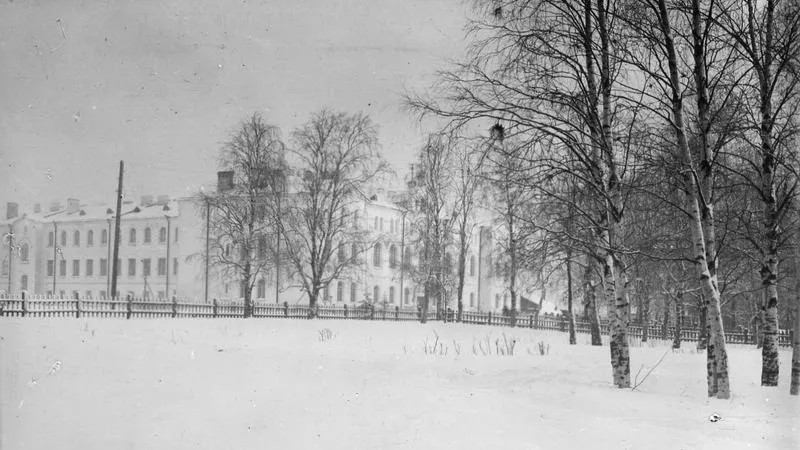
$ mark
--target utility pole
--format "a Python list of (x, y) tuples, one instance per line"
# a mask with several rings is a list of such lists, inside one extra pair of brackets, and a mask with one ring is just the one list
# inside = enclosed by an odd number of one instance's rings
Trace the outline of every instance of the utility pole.
[(119, 269), (118, 264), (119, 253), (120, 231), (121, 210), (123, 193), (123, 180), (124, 162), (120, 161), (117, 197), (114, 240), (111, 283), (111, 299), (116, 298), (117, 288), (117, 278)]
[(53, 285), (52, 294), (55, 299), (56, 293), (56, 279), (58, 260), (57, 261), (58, 245), (58, 231), (57, 222), (53, 222), (54, 227), (53, 238), (54, 236), (53, 243), (53, 274), (52, 287)]
[(13, 259), (14, 235), (13, 230), (13, 226), (9, 223), (8, 244), (9, 249), (8, 254), (8, 294), (11, 295), (12, 287), (12, 283)]
[(170, 219), (169, 215), (166, 215), (167, 225), (167, 234), (166, 263), (166, 283), (165, 291), (166, 299), (169, 300), (170, 298), (169, 290), (170, 260), (170, 235), (171, 237), (170, 230)]
[(405, 218), (408, 210), (404, 210), (401, 217), (401, 240), (400, 273), (400, 305), (405, 307), (405, 299), (404, 283), (405, 261)]
[[(280, 251), (280, 242), (281, 240), (280, 227), (275, 226), (276, 234), (276, 249), (275, 266), (276, 270), (275, 281), (275, 298), (276, 304), (279, 304), (279, 297), (280, 275), (280, 262), (281, 258)], [(276, 221), (281, 220), (280, 213), (280, 208), (281, 192), (277, 192), (277, 215), (275, 219)]]
[(107, 260), (106, 269), (107, 287), (106, 285), (107, 298), (112, 298), (113, 300), (113, 295), (110, 290), (110, 283), (112, 270), (111, 269), (112, 265), (111, 256), (111, 248), (112, 248), (110, 236), (111, 236), (111, 220), (110, 217), (107, 221), (108, 225), (108, 229), (106, 237), (107, 251)]
[(208, 303), (209, 279), (209, 265), (210, 255), (209, 251), (210, 233), (210, 201), (208, 197), (206, 197), (206, 204), (207, 208), (206, 215), (206, 237), (205, 256), (205, 284), (204, 299), (205, 303)]

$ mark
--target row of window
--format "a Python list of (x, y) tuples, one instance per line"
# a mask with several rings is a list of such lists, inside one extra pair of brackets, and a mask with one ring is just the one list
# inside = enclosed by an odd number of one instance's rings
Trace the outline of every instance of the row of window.
[[(158, 258), (157, 263), (157, 276), (166, 276), (168, 270), (166, 258)], [(84, 276), (94, 276), (94, 259), (88, 259), (84, 261)], [(136, 276), (137, 270), (138, 260), (134, 258), (128, 258), (128, 276)], [(142, 268), (141, 270), (142, 276), (151, 276), (151, 259), (141, 259)], [(98, 276), (106, 276), (109, 270), (107, 258), (100, 258)], [(72, 262), (72, 276), (76, 277), (81, 275), (81, 260), (75, 258)], [(67, 260), (63, 259), (59, 261), (59, 276), (66, 277), (67, 269)], [(47, 261), (47, 276), (53, 277), (55, 268), (53, 259)], [(177, 275), (178, 271), (178, 259), (173, 257), (172, 266), (173, 275)], [(122, 267), (122, 260), (118, 260), (118, 267), (121, 273)]]
[[(373, 250), (373, 265), (376, 267), (381, 267), (383, 263), (382, 250), (383, 246), (379, 243), (375, 243)], [(397, 248), (393, 243), (389, 247), (389, 259), (388, 263), (390, 268), (396, 268), (398, 261), (398, 252)], [(474, 277), (475, 275), (475, 266), (476, 260), (474, 256), (470, 256), (468, 263), (469, 276)], [(452, 271), (454, 267), (451, 255), (448, 252), (445, 256), (445, 267)], [(410, 248), (406, 248), (405, 251), (404, 263), (406, 266), (410, 266), (412, 257)], [(344, 259), (344, 247), (339, 247), (340, 259)]]
[[(82, 299), (95, 299), (93, 290), (86, 290), (84, 296), (80, 297), (80, 292), (77, 290), (73, 290), (70, 299), (78, 297)], [(102, 300), (110, 299), (107, 296), (107, 291), (103, 290), (99, 290), (97, 299)], [(166, 299), (166, 295), (165, 291), (158, 291), (157, 297), (160, 301)], [(57, 295), (61, 298), (66, 298), (66, 291), (60, 290)], [(136, 297), (136, 293), (132, 291), (128, 291), (125, 297)], [(48, 297), (53, 296), (53, 291), (48, 289), (47, 294)], [(117, 299), (122, 299), (121, 293), (118, 290), (117, 295)], [(149, 296), (145, 296), (145, 299), (149, 299)]]
[[(130, 228), (128, 232), (128, 243), (134, 246), (137, 242), (137, 228)], [(152, 242), (152, 232), (150, 227), (145, 227), (143, 233), (143, 244), (149, 244)], [(158, 243), (166, 243), (168, 231), (166, 227), (160, 227), (158, 235)], [(72, 246), (77, 247), (81, 245), (81, 231), (76, 229), (73, 233)], [(94, 246), (94, 230), (88, 230), (86, 233), (86, 246)], [(60, 247), (67, 247), (68, 238), (68, 234), (65, 230), (60, 232)], [(100, 245), (108, 244), (109, 234), (108, 230), (104, 229), (101, 232)], [(52, 230), (48, 235), (48, 247), (53, 247), (55, 240), (55, 236)], [(178, 242), (178, 227), (175, 226), (173, 242)]]
[[(389, 223), (389, 233), (399, 233), (402, 231), (401, 220), (399, 219), (386, 219)], [(373, 230), (380, 232), (382, 232), (385, 230), (384, 223), (384, 218), (375, 216), (373, 220)]]

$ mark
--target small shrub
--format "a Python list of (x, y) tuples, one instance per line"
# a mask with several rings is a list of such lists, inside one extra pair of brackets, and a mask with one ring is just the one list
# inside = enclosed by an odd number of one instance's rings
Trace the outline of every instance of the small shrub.
[(543, 341), (539, 341), (537, 344), (539, 354), (542, 356), (545, 356), (549, 354), (550, 346), (551, 345), (547, 344)]
[(318, 336), (320, 342), (325, 342), (329, 341), (333, 339), (335, 335), (334, 334), (329, 328), (325, 328), (320, 330), (319, 329)]

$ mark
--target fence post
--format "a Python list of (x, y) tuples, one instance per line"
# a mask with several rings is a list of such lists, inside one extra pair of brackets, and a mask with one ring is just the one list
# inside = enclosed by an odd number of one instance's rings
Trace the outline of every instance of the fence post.
[(75, 295), (76, 313), (76, 318), (80, 318), (81, 314), (81, 302), (79, 296), (79, 295), (76, 291)]
[(375, 313), (375, 309), (374, 305), (371, 305), (370, 308), (370, 320), (374, 320)]
[(213, 318), (217, 318), (218, 316), (218, 302), (216, 298), (213, 299), (212, 308), (212, 316)]
[(348, 317), (348, 305), (346, 304), (344, 304), (344, 318), (347, 319)]
[(177, 300), (176, 296), (173, 296), (172, 299), (172, 318), (176, 318), (177, 316)]
[(558, 323), (558, 331), (564, 332), (566, 327), (567, 322), (564, 320), (564, 316), (563, 314), (559, 316)]
[(26, 317), (28, 310), (27, 304), (26, 293), (24, 292), (23, 291), (21, 295), (22, 297), (22, 316), (25, 317)]
[(284, 312), (284, 316), (287, 317), (288, 317), (289, 314), (288, 309), (288, 303), (286, 300), (283, 305)]
[(395, 306), (395, 320), (398, 321), (399, 321), (399, 306)]
[(130, 295), (128, 295), (127, 298), (126, 306), (127, 310), (126, 315), (126, 319), (131, 319), (132, 313), (132, 305), (133, 297)]
[(490, 311), (488, 312), (487, 325), (491, 325), (492, 323), (492, 312)]

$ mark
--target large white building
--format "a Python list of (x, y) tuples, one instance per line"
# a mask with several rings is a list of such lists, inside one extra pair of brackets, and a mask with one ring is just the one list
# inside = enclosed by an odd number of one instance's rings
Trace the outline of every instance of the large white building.
[[(17, 204), (9, 203), (6, 218), (0, 225), (4, 229), (0, 273), (0, 292), (15, 294), (21, 291), (47, 296), (106, 298), (110, 296), (114, 227), (114, 205), (86, 205), (75, 199), (68, 199), (65, 207), (55, 203), (46, 212), (37, 206), (30, 212), (19, 214)], [(139, 202), (125, 201), (122, 207), (118, 262), (117, 295), (123, 297), (169, 298), (174, 297), (201, 302), (240, 298), (243, 294), (238, 280), (224, 277), (218, 267), (207, 264), (206, 252), (207, 244), (205, 221), (213, 218), (196, 198), (144, 197)], [(403, 263), (417, 264), (419, 249), (409, 243), (409, 223), (404, 211), (391, 200), (391, 195), (378, 190), (371, 198), (357, 205), (353, 226), (368, 230), (375, 245), (366, 251), (359, 269), (332, 281), (324, 291), (320, 301), (324, 305), (357, 305), (364, 301), (392, 307), (415, 308), (424, 291), (403, 268)], [(498, 311), (511, 303), (502, 281), (493, 275), (493, 244), (491, 224), (478, 224), (467, 254), (463, 298), (465, 311)], [(277, 288), (275, 269), (267, 271), (256, 281), (252, 296), (258, 301), (296, 304), (307, 303), (307, 296), (300, 288), (290, 267), (282, 267)], [(448, 305), (455, 308), (455, 299), (453, 294)]]

